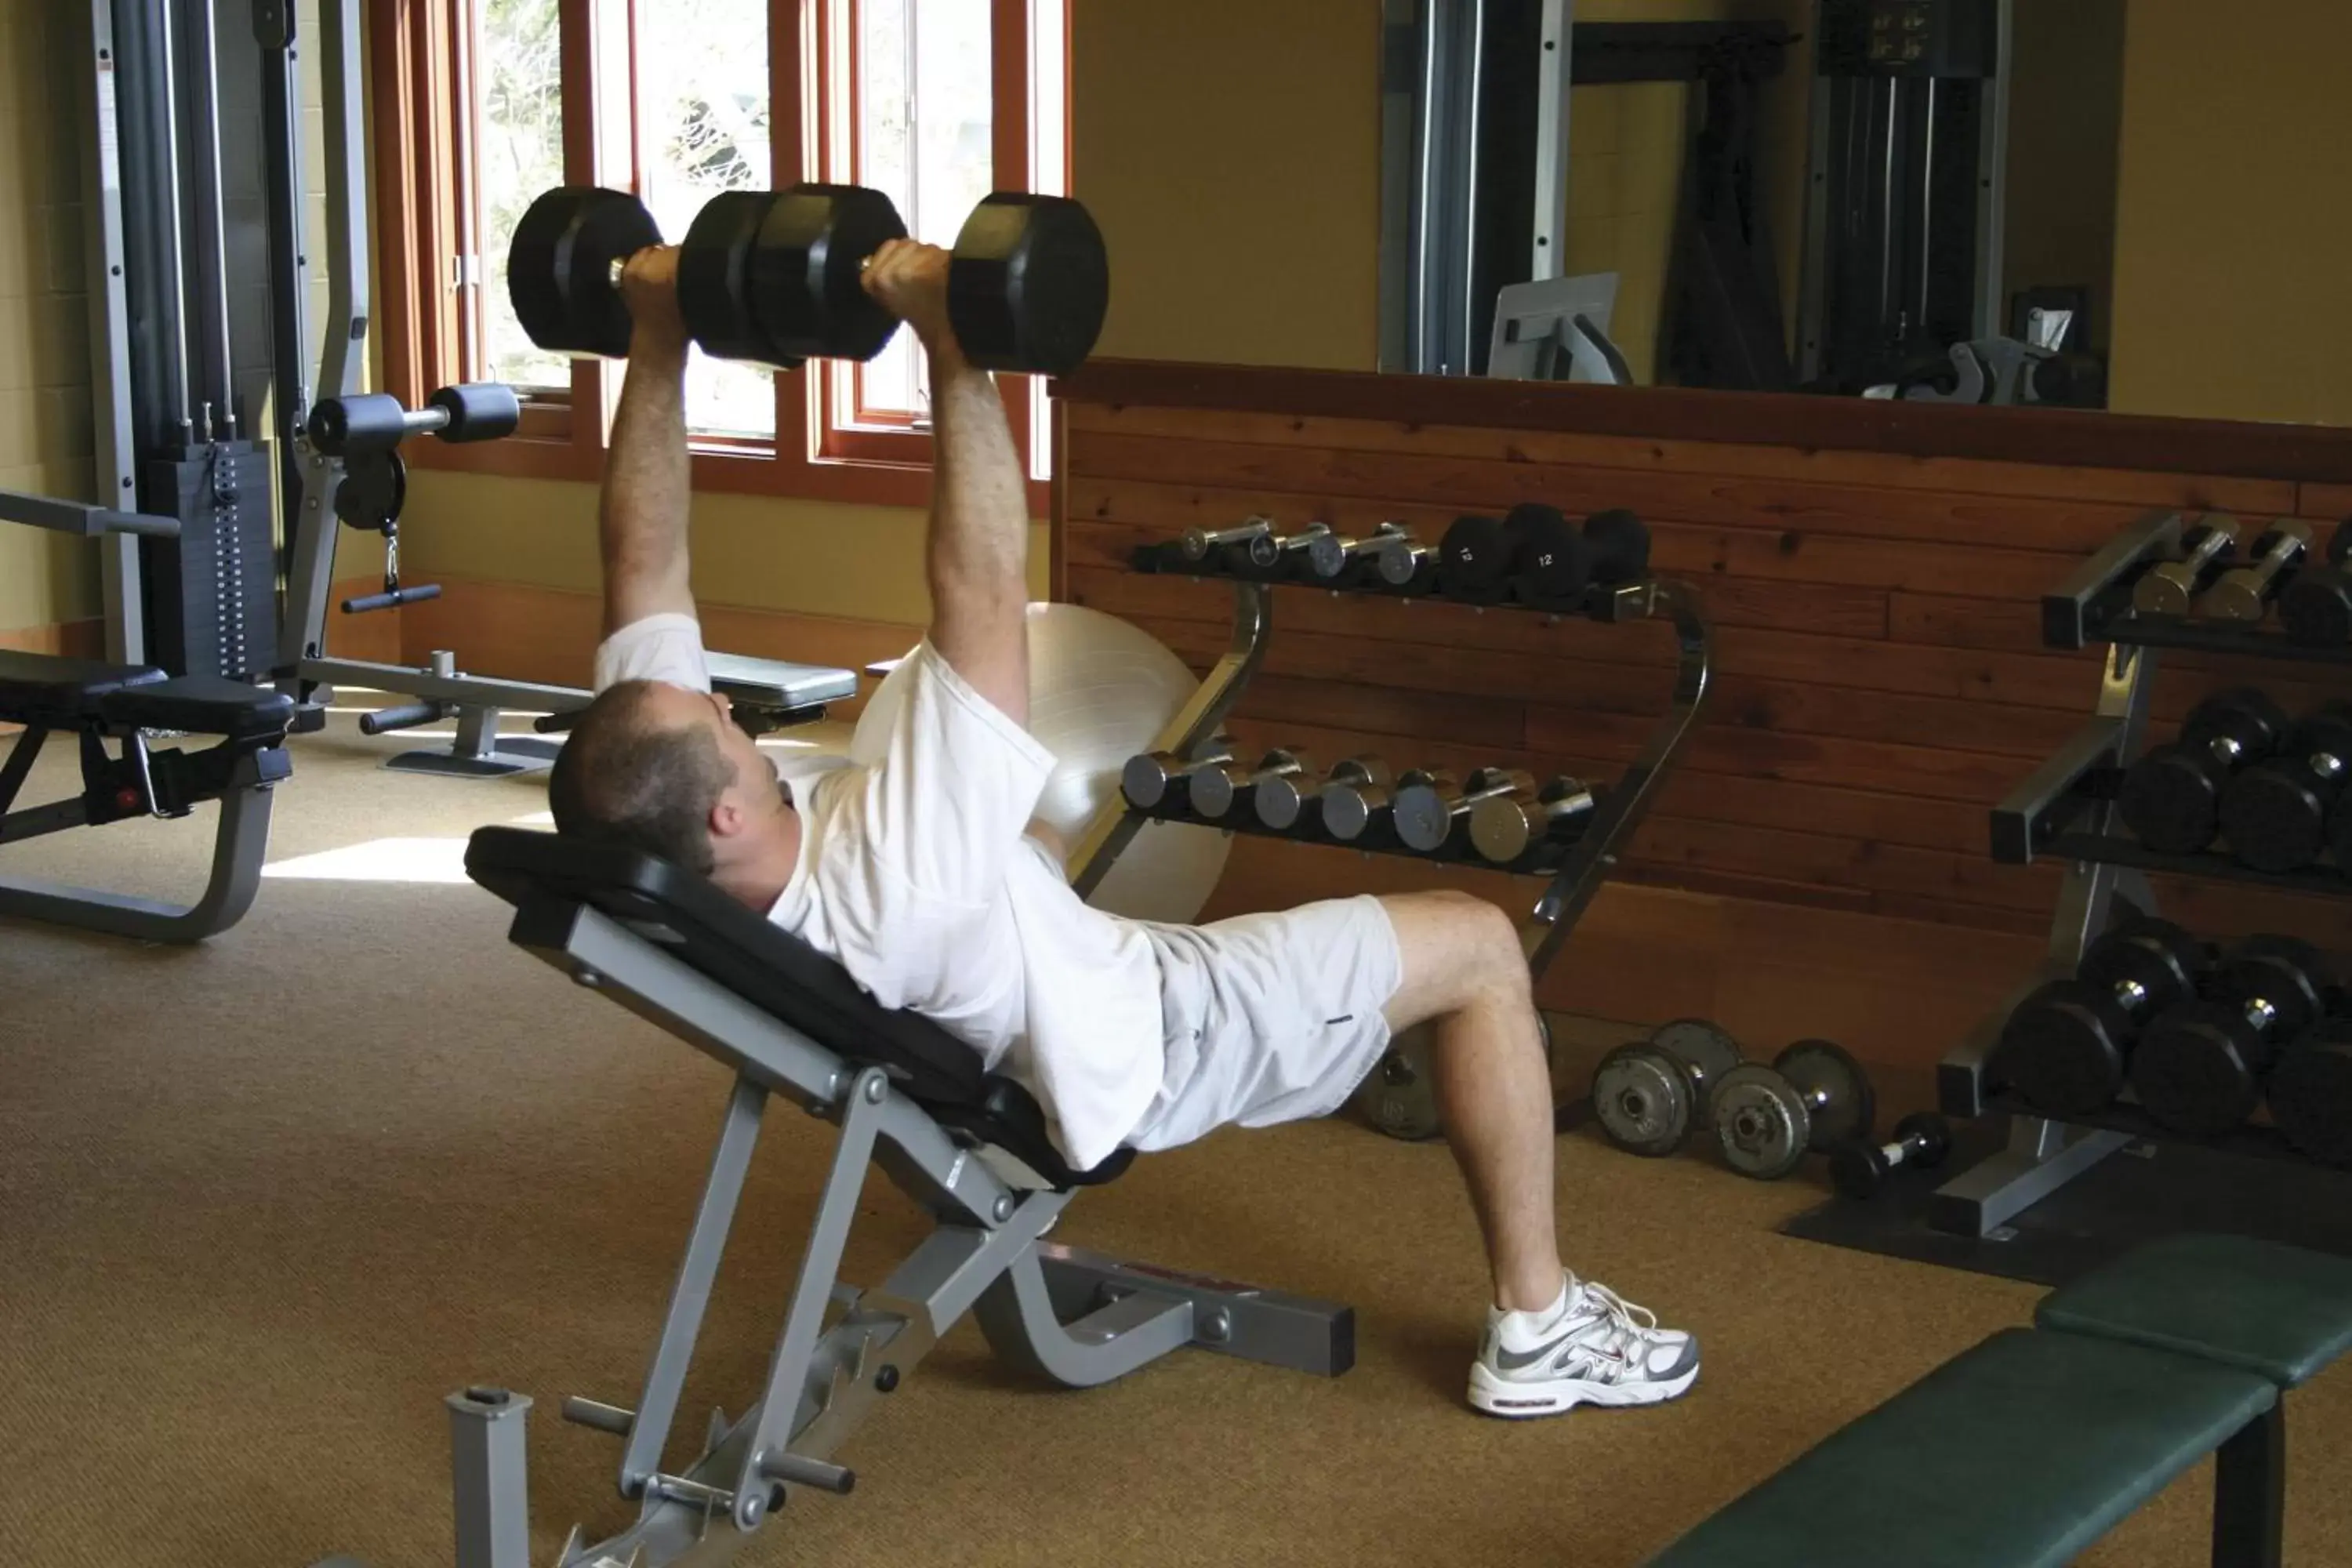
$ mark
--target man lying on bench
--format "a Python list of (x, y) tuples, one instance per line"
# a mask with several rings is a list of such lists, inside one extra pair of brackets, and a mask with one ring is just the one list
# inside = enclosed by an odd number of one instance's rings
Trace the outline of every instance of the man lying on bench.
[(1027, 732), (1026, 489), (993, 380), (966, 362), (948, 324), (946, 252), (895, 240), (874, 258), (865, 286), (918, 332), (929, 354), (937, 465), (926, 562), (934, 615), (877, 764), (772, 763), (733, 723), (710, 682), (688, 579), (689, 464), (682, 397), (688, 341), (675, 300), (676, 250), (655, 247), (630, 258), (622, 279), (635, 329), (602, 500), (606, 637), (595, 658), (596, 699), (578, 719), (551, 781), (552, 814), (564, 835), (628, 846), (691, 869), (835, 961), (883, 1005), (928, 1016), (1036, 1097), (1071, 1166), (1087, 1171), (1121, 1149), (1170, 1149), (1229, 1122), (1259, 1127), (1334, 1111), (1381, 1058), (1394, 1031), (1433, 1020), (1433, 1068), (1442, 1116), (1487, 1242), (1495, 1300), (1468, 1385), (1473, 1405), (1501, 1416), (1552, 1415), (1580, 1404), (1646, 1405), (1684, 1394), (1699, 1371), (1696, 1341), (1562, 1267), (1554, 1226), (1551, 1089), (1527, 965), (1512, 920), (1486, 901), (1448, 891), (1336, 900), (1192, 928), (1131, 921), (1087, 907), (1068, 887), (1059, 845), (1030, 817), (1055, 760)]

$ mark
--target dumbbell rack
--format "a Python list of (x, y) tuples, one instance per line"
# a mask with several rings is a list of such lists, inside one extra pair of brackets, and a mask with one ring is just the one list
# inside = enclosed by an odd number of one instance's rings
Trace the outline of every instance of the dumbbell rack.
[[(1657, 620), (1672, 626), (1676, 638), (1676, 674), (1669, 702), (1633, 762), (1608, 786), (1594, 785), (1595, 805), (1574, 837), (1516, 873), (1545, 878), (1545, 886), (1518, 928), (1531, 973), (1539, 980), (1623, 852), (1630, 837), (1655, 798), (1658, 784), (1689, 736), (1706, 690), (1710, 669), (1711, 632), (1690, 590), (1669, 581), (1645, 579), (1589, 589), (1576, 617), (1609, 624)], [(1271, 637), (1272, 587), (1391, 597), (1374, 588), (1315, 583), (1279, 583), (1232, 577), (1235, 607), (1229, 648), (1150, 749), (1190, 758), (1213, 742), (1263, 660)], [(1087, 898), (1132, 837), (1150, 820), (1190, 823), (1245, 834), (1503, 870), (1454, 848), (1432, 854), (1265, 827), (1247, 811), (1211, 821), (1174, 803), (1146, 811), (1117, 795), (1090, 826), (1071, 856), (1074, 889)], [(1440, 1131), (1423, 1038), (1410, 1030), (1397, 1040), (1359, 1098), (1376, 1125), (1396, 1137), (1426, 1138)], [(1149, 547), (1137, 552), (1134, 570), (1170, 572)], [(1561, 614), (1507, 604), (1478, 607), (1563, 619)], [(1447, 604), (1442, 595), (1418, 596), (1421, 602)], [(1185, 574), (1223, 576), (1203, 568)]]
[(2157, 853), (2123, 832), (2117, 802), (2125, 769), (2143, 748), (2160, 650), (2168, 648), (2352, 667), (2352, 647), (2313, 647), (2255, 626), (2140, 615), (2131, 607), (2132, 586), (2143, 570), (2181, 556), (2187, 516), (2168, 510), (2143, 519), (2090, 558), (2041, 602), (2043, 642), (2063, 651), (2105, 643), (2109, 648), (2093, 717), (2082, 731), (1992, 810), (1992, 858), (2009, 865), (2056, 858), (2066, 862), (2044, 963), (1982, 1020), (1938, 1066), (1937, 1092), (1941, 1110), (1957, 1119), (2006, 1112), (2011, 1125), (2007, 1147), (1945, 1184), (1934, 1194), (1927, 1218), (1933, 1229), (1982, 1237), (2135, 1140), (2191, 1143), (2225, 1152), (2308, 1162), (2267, 1124), (2252, 1123), (2214, 1139), (2189, 1139), (2161, 1125), (2128, 1099), (2063, 1123), (2041, 1115), (1988, 1083), (1986, 1066), (2011, 1010), (2043, 982), (2074, 973), (2087, 946), (2110, 925), (2116, 896), (2152, 914), (2158, 906), (2146, 875), (2152, 871), (2255, 884), (2288, 891), (2352, 894), (2352, 878), (2331, 868), (2273, 873), (2252, 869), (2219, 852)]

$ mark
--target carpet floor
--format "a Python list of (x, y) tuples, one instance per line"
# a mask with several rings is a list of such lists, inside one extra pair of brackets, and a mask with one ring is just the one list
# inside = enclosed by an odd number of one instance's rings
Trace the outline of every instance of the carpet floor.
[[(278, 795), (270, 879), (242, 925), (198, 949), (164, 949), (18, 922), (0, 927), (0, 1543), (16, 1563), (290, 1568), (343, 1551), (386, 1568), (449, 1561), (446, 1393), (490, 1381), (538, 1397), (530, 1454), (535, 1561), (551, 1561), (570, 1523), (608, 1532), (632, 1516), (612, 1489), (617, 1444), (553, 1415), (566, 1393), (633, 1404), (728, 1091), (717, 1065), (509, 947), (503, 904), (464, 880), (457, 856), (472, 826), (544, 817), (539, 779), (456, 782), (382, 771), (415, 737), (359, 738), (347, 717), (296, 745), (296, 773)], [(1472, 1415), (1461, 1398), (1485, 1288), (1468, 1203), (1442, 1146), (1401, 1144), (1341, 1119), (1211, 1139), (1154, 1158), (1075, 1205), (1059, 1237), (1104, 1251), (1353, 1302), (1360, 1361), (1336, 1381), (1186, 1353), (1088, 1393), (1048, 1392), (1000, 1368), (967, 1321), (841, 1450), (861, 1482), (848, 1500), (805, 1493), (739, 1560), (920, 1568), (1038, 1563), (1633, 1564), (1820, 1438), (1986, 1334), (2029, 1320), (2034, 1288), (1787, 1239), (1775, 1227), (1821, 1197), (1819, 1170), (1775, 1186), (1744, 1181), (1702, 1157), (1633, 1160), (1580, 1131), (1559, 1143), (1559, 1200), (1570, 1262), (1703, 1338), (1707, 1371), (1693, 1395), (1671, 1406), (1508, 1426)], [(823, 1129), (788, 1113), (770, 1118), (706, 1327), (673, 1461), (714, 1405), (737, 1415), (761, 1376), (830, 1148)], [(2293, 1398), (2290, 1560), (2352, 1563), (2352, 1379), (2339, 1370)], [(76, 830), (0, 850), (6, 872), (150, 889), (194, 888), (209, 854), (210, 810), (194, 821)], [(2206, 1563), (2210, 1465), (2147, 1507), (2082, 1561), (2171, 1568)], [(869, 1183), (844, 1277), (874, 1283), (922, 1234), (921, 1217), (879, 1176)], [(26, 801), (60, 791), (69, 774), (45, 762)]]

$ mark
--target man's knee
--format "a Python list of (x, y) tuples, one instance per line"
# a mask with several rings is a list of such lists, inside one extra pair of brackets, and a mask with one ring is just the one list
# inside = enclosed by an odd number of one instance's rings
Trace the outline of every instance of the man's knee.
[(1459, 890), (1439, 889), (1384, 900), (1398, 934), (1404, 969), (1403, 1010), (1418, 1018), (1477, 1005), (1531, 1005), (1531, 983), (1517, 925), (1502, 909), (1489, 901)]

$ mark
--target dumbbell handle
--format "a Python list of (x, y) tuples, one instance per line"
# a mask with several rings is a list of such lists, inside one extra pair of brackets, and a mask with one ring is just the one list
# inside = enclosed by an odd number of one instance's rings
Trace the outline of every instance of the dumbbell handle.
[(2294, 520), (2280, 519), (2256, 545), (2263, 551), (2259, 560), (2224, 574), (2206, 595), (2201, 606), (2207, 614), (2224, 619), (2251, 622), (2262, 619), (2265, 593), (2276, 575), (2307, 549), (2311, 535), (2307, 526)]
[(2221, 520), (2206, 524), (2196, 532), (2193, 543), (2181, 560), (2161, 563), (2144, 575), (2133, 589), (2133, 607), (2141, 613), (2174, 616), (2188, 615), (2198, 584), (2205, 570), (2220, 556), (2233, 547), (2237, 539), (2234, 521)]
[(1375, 555), (1402, 531), (1401, 525), (1383, 521), (1371, 535), (1352, 539), (1329, 532), (1309, 539), (1301, 560), (1308, 578), (1319, 581), (1335, 581), (1346, 574), (1350, 565), (1362, 558)]
[(437, 599), (443, 591), (439, 584), (427, 584), (388, 589), (378, 594), (347, 598), (341, 603), (341, 612), (348, 615), (362, 614)]
[(1253, 565), (1262, 568), (1272, 567), (1284, 554), (1305, 551), (1320, 540), (1331, 537), (1331, 531), (1327, 523), (1312, 521), (1295, 534), (1277, 536), (1269, 532), (1254, 535), (1247, 540), (1244, 545)]
[(1249, 518), (1237, 526), (1221, 530), (1209, 530), (1197, 527), (1188, 528), (1180, 540), (1180, 549), (1186, 558), (1196, 562), (1206, 559), (1212, 552), (1221, 546), (1243, 542), (1272, 533), (1271, 520), (1259, 516)]

